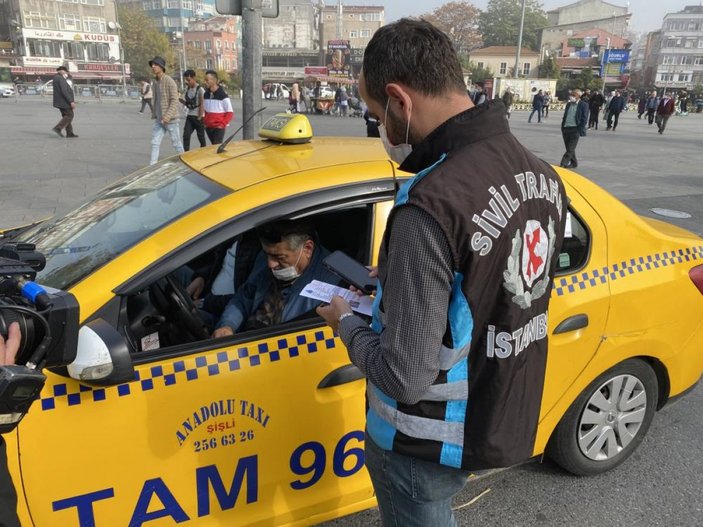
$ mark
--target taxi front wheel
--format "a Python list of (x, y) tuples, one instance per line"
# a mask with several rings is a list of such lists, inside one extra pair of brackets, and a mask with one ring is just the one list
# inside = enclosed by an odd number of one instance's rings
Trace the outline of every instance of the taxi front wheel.
[(640, 444), (650, 425), (657, 407), (658, 388), (656, 375), (649, 365), (639, 359), (630, 359), (612, 368), (601, 375), (588, 386), (570, 407), (555, 430), (547, 446), (546, 454), (564, 469), (577, 475), (593, 475), (605, 472), (621, 464)]

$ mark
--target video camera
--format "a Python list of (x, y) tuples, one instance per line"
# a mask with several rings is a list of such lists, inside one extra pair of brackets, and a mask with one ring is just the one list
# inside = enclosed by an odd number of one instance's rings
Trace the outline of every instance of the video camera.
[(46, 289), (34, 282), (37, 272), (43, 270), (45, 263), (45, 257), (35, 250), (35, 245), (26, 243), (0, 243), (0, 335), (7, 338), (10, 325), (16, 321), (20, 326), (21, 342), (16, 361), (17, 365), (0, 366), (0, 434), (8, 432), (15, 428), (38, 397), (47, 378), (41, 373), (42, 368), (65, 366), (74, 361), (77, 353), (79, 325), (79, 306), (74, 296), (62, 291)]

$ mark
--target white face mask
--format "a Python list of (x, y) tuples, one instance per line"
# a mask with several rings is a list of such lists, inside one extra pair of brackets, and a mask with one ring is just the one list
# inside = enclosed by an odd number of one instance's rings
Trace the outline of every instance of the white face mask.
[(570, 96), (569, 99), (570, 102), (572, 103), (576, 102), (576, 97), (572, 96)]
[[(393, 145), (388, 138), (385, 124), (380, 124), (379, 127), (379, 133), (384, 146), (390, 158), (398, 164), (402, 164), (411, 153), (413, 149), (412, 145), (408, 143), (409, 137), (410, 120), (408, 120), (405, 143), (397, 145)], [(390, 98), (389, 97), (385, 111), (384, 123), (387, 121), (388, 110), (390, 102)]]
[(303, 252), (303, 248), (301, 248), (299, 255), (296, 262), (293, 266), (288, 267), (284, 267), (280, 269), (273, 269), (271, 270), (274, 277), (276, 279), (283, 282), (289, 282), (295, 280), (302, 274), (298, 272), (297, 267)]

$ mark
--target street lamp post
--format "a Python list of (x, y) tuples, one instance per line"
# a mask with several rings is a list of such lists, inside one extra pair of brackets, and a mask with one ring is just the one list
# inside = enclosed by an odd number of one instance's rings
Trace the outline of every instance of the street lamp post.
[(607, 70), (607, 66), (609, 62), (609, 56), (611, 41), (610, 36), (607, 39), (607, 45), (605, 53), (603, 55), (601, 63), (601, 68), (603, 80), (603, 85), (602, 92), (605, 97), (606, 90)]
[(520, 24), (518, 40), (516, 54), (516, 59), (514, 71), (514, 78), (519, 78), (519, 65), (520, 59), (523, 34), (525, 14), (526, 4), (526, 0), (522, 0), (522, 4)]
[(126, 83), (125, 60), (124, 51), (122, 43), (121, 30), (121, 26), (119, 22), (119, 16), (117, 6), (115, 6), (115, 18), (116, 16), (115, 26), (118, 32), (118, 41), (119, 57), (121, 68), (122, 94), (122, 102), (124, 103), (126, 99), (126, 90), (127, 92)]

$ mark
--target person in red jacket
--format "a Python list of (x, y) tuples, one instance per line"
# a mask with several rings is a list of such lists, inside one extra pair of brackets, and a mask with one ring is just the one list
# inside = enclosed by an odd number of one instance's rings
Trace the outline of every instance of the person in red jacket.
[(205, 130), (212, 145), (223, 143), (225, 129), (233, 117), (233, 109), (230, 99), (222, 87), (218, 83), (218, 77), (216, 72), (212, 70), (208, 70), (205, 77), (207, 88), (204, 97), (204, 121)]
[(655, 120), (660, 134), (663, 134), (668, 120), (675, 110), (675, 104), (670, 92), (666, 92), (664, 96), (659, 103)]

